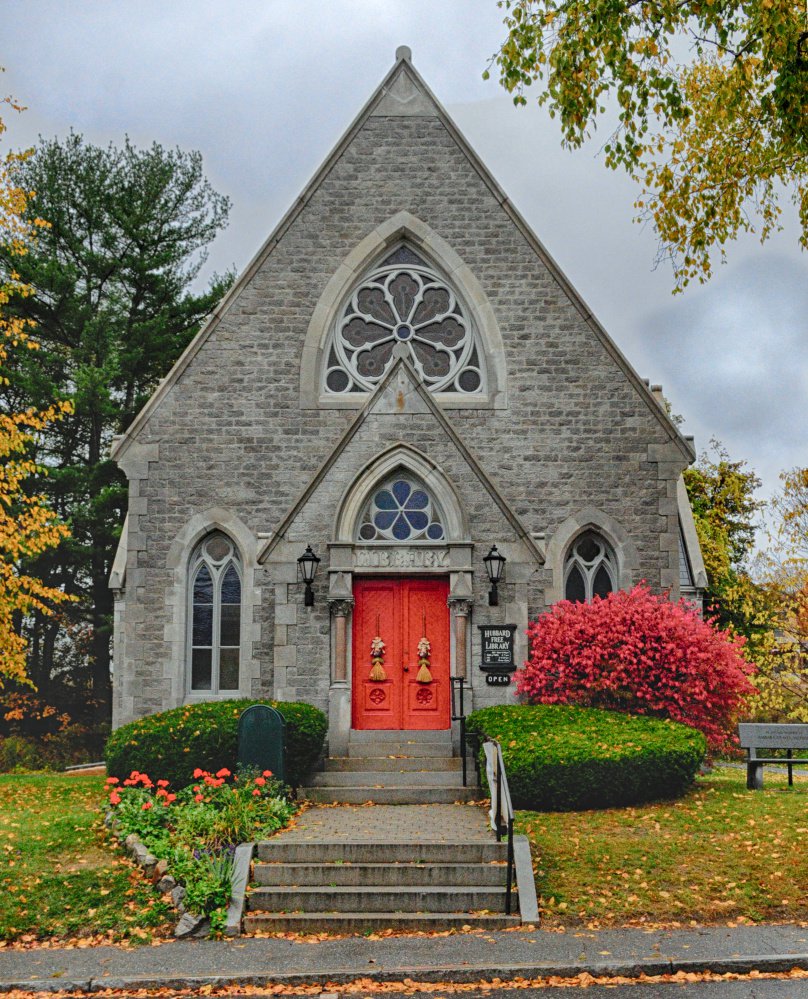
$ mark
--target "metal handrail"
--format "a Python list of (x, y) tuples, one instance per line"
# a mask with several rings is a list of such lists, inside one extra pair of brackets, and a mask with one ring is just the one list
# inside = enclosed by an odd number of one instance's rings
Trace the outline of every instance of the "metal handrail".
[[(492, 796), (491, 821), (496, 834), (497, 842), (501, 842), (503, 834), (507, 834), (507, 871), (506, 894), (506, 914), (511, 914), (513, 880), (515, 872), (515, 863), (513, 839), (514, 823), (514, 815), (500, 743), (496, 739), (486, 738), (484, 745), (493, 746), (493, 774), (486, 768), (489, 775), (489, 784)], [(492, 762), (488, 753), (486, 753), (487, 765)], [(491, 786), (491, 776), (493, 776), (493, 786)]]
[(462, 762), (462, 769), (463, 787), (467, 787), (467, 749), (466, 718), (464, 706), (465, 677), (451, 677), (452, 701), (452, 722), (459, 721), (460, 737), (460, 750)]

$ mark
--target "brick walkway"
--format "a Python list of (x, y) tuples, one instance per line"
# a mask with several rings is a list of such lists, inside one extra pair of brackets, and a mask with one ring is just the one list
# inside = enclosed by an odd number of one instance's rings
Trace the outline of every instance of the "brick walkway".
[(429, 804), (425, 805), (367, 805), (313, 806), (297, 818), (293, 827), (279, 833), (272, 841), (325, 841), (407, 843), (412, 842), (447, 843), (492, 841), (494, 837), (485, 809), (479, 805), (461, 804)]

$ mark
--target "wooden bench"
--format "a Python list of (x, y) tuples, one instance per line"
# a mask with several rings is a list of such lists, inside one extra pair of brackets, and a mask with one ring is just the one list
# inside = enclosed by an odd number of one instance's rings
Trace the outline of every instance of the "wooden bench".
[[(789, 786), (793, 786), (793, 749), (808, 750), (808, 724), (784, 723), (739, 723), (738, 728), (740, 745), (747, 750), (747, 789), (763, 789), (763, 764), (787, 765)], [(758, 750), (786, 750), (786, 757), (760, 756)], [(803, 763), (808, 768), (808, 759)]]

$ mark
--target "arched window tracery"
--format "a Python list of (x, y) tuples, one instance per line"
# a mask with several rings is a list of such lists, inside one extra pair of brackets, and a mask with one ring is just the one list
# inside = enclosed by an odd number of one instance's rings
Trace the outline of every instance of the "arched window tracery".
[(360, 542), (382, 541), (398, 543), (422, 541), (439, 543), (446, 540), (444, 521), (438, 506), (424, 484), (413, 476), (400, 471), (374, 491), (366, 502), (358, 522), (356, 540)]
[(190, 620), (189, 636), (190, 692), (220, 693), (238, 691), (240, 684), (240, 644), (242, 589), (242, 572), (241, 561), (237, 548), (227, 535), (217, 532), (204, 538), (195, 549), (189, 564)]
[(328, 342), (322, 386), (326, 394), (339, 395), (372, 391), (389, 368), (397, 344), (405, 345), (410, 360), (430, 391), (466, 396), (481, 395), (485, 392), (485, 369), (478, 338), (470, 318), (449, 283), (430, 265), (407, 245), (401, 245), (374, 267), (355, 287), (339, 316)]
[(597, 532), (590, 530), (578, 536), (571, 545), (566, 556), (564, 570), (564, 598), (573, 602), (591, 602), (594, 597), (604, 597), (618, 588), (618, 569), (616, 555), (607, 541)]

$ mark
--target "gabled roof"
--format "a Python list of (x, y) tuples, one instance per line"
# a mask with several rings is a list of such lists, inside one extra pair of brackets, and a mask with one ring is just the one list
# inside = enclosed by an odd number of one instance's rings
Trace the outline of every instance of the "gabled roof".
[(395, 63), (300, 195), (280, 221), (267, 240), (216, 308), (205, 325), (191, 342), (124, 434), (113, 441), (111, 458), (118, 460), (174, 385), (241, 293), (275, 248), (367, 120), (374, 115), (425, 115), (437, 117), (526, 241), (539, 257), (606, 350), (634, 387), (671, 440), (676, 443), (688, 463), (695, 460), (695, 451), (653, 396), (650, 390), (603, 328), (552, 257), (511, 202), (412, 64), (410, 48), (402, 46), (397, 49)]
[(481, 464), (453, 427), (431, 393), (426, 389), (413, 367), (402, 353), (396, 359), (334, 448), (259, 552), (257, 558), (259, 564), (263, 563), (276, 545), (284, 536), (310, 498), (369, 416), (374, 413), (394, 416), (400, 413), (426, 412), (431, 414), (460, 453), (473, 473), (497, 506), (516, 534), (534, 556), (540, 565), (544, 565), (544, 557), (530, 533)]

